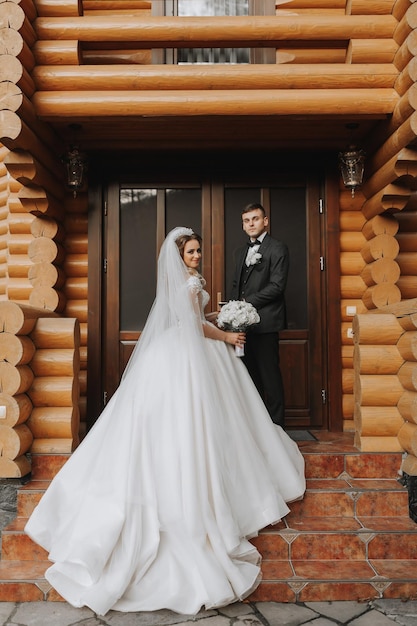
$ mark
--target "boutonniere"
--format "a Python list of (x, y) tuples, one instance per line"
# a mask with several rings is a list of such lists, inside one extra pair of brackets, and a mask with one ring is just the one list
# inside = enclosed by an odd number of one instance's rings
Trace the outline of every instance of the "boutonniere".
[(257, 252), (253, 254), (249, 261), (250, 266), (251, 265), (255, 265), (260, 263), (262, 259), (262, 254), (261, 254), (258, 252)]

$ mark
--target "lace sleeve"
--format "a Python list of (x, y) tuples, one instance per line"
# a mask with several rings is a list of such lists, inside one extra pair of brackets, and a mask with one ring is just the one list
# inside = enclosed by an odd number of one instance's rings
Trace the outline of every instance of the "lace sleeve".
[(193, 276), (193, 275), (188, 278), (187, 283), (188, 288), (192, 295), (196, 295), (200, 294), (202, 290), (202, 286), (201, 281), (198, 276)]

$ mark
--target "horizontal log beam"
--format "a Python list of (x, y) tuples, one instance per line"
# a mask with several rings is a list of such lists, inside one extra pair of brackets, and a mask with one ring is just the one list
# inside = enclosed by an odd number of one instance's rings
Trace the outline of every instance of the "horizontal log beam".
[(327, 63), (314, 66), (310, 64), (278, 65), (204, 65), (181, 66), (154, 65), (147, 67), (141, 67), (129, 65), (94, 66), (62, 65), (39, 66), (34, 69), (32, 76), (39, 91), (112, 90), (126, 90), (217, 89), (286, 89), (303, 88), (307, 89), (358, 88), (393, 88), (398, 74), (394, 64), (376, 64), (352, 65)]
[[(149, 49), (136, 50), (123, 48), (107, 49), (86, 49), (83, 45), (82, 58), (82, 62), (91, 65), (100, 64), (102, 65), (107, 64), (111, 65), (116, 64), (127, 64), (152, 65), (152, 51)], [(55, 42), (48, 42), (44, 41), (39, 43), (57, 43)], [(50, 63), (54, 63), (53, 59)]]
[(81, 63), (81, 51), (79, 41), (75, 40), (71, 41), (37, 41), (32, 48), (33, 55), (37, 65), (53, 65), (57, 64), (66, 65), (77, 65)]
[(152, 0), (83, 0), (84, 11), (107, 10), (115, 10), (119, 9), (124, 10), (150, 10), (152, 5)]
[(378, 14), (382, 15), (387, 14), (391, 14), (395, 4), (395, 0), (347, 0), (346, 13), (353, 15), (362, 15), (367, 14), (372, 16)]
[(349, 43), (346, 56), (346, 62), (354, 64), (361, 63), (393, 63), (394, 59), (399, 47), (397, 43), (392, 40), (381, 39), (352, 39)]
[(140, 115), (157, 116), (241, 115), (370, 115), (375, 118), (392, 113), (399, 96), (393, 89), (352, 89), (348, 90), (336, 89), (279, 90), (255, 92), (247, 90), (223, 91), (218, 90), (204, 91), (150, 91), (146, 92), (128, 91), (111, 92), (105, 91), (88, 91), (80, 92), (64, 91), (50, 92), (40, 91), (34, 94), (32, 101), (39, 117), (48, 120), (58, 117), (69, 116), (73, 118), (119, 116), (128, 117)]
[(289, 14), (276, 16), (190, 17), (139, 17), (134, 15), (118, 16), (93, 16), (57, 18), (39, 18), (33, 22), (39, 39), (56, 39), (90, 41), (135, 41), (136, 45), (143, 48), (158, 47), (245, 46), (257, 47), (274, 46), (280, 41), (331, 40), (347, 41), (351, 39), (392, 39), (398, 22), (392, 15), (374, 16), (370, 21), (368, 16), (316, 15), (313, 21), (309, 15), (299, 16)]
[(55, 0), (36, 0), (36, 6), (37, 12), (40, 17), (71, 17), (83, 15), (82, 4), (82, 0), (61, 0), (58, 2)]

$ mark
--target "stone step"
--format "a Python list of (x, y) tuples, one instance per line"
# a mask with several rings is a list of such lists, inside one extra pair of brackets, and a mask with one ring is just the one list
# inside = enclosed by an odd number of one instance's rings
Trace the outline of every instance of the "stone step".
[(51, 480), (56, 475), (71, 455), (69, 454), (33, 454), (31, 462), (32, 467), (31, 474), (31, 479), (38, 480)]
[[(307, 488), (303, 499), (289, 504), (291, 510), (310, 517), (316, 517), (320, 515), (335, 517), (339, 515), (345, 516), (358, 514), (365, 515), (408, 515), (408, 490), (396, 479), (363, 479), (357, 480), (344, 476), (338, 479), (307, 479)], [(17, 515), (23, 517), (29, 517), (34, 508), (51, 482), (33, 480), (20, 488), (17, 495)]]
[[(408, 509), (408, 492), (398, 481), (401, 458), (400, 453), (361, 453), (354, 448), (352, 434), (321, 433), (319, 441), (303, 441), (298, 443), (306, 462), (307, 489), (304, 499), (290, 504), (291, 513), (277, 525), (263, 530), (253, 541), (262, 554), (263, 582), (249, 599), (259, 601), (301, 602), (322, 600), (353, 600), (383, 597), (390, 598), (409, 598), (417, 595), (417, 525), (410, 519)], [(0, 601), (60, 600), (59, 596), (44, 579), (44, 573), (49, 564), (45, 551), (32, 543), (23, 532), (25, 523), (53, 477), (66, 461), (69, 455), (34, 455), (32, 480), (19, 489), (17, 497), (17, 518), (2, 532), (2, 559), (0, 563)]]
[(252, 601), (297, 602), (328, 601), (366, 601), (379, 598), (408, 600), (415, 598), (417, 593), (417, 573), (416, 560), (399, 559), (341, 560), (316, 560), (308, 558), (304, 560), (272, 560), (264, 559), (262, 565), (263, 579), (260, 585), (248, 599)]
[(345, 476), (338, 479), (308, 479), (306, 492), (303, 499), (289, 504), (291, 511), (298, 516), (313, 517), (323, 516), (336, 517), (351, 517), (357, 515), (367, 516), (372, 515), (379, 516), (408, 515), (408, 491), (397, 480), (389, 479), (366, 479), (356, 480)]

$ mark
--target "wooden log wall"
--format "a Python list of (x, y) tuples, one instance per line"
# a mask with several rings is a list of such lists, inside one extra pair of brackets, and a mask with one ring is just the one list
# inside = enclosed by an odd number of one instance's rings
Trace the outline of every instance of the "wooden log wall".
[[(33, 49), (37, 65), (31, 74), (37, 89), (32, 99), (39, 116), (47, 121), (62, 116), (153, 115), (224, 115), (273, 114), (294, 115), (298, 111), (309, 114), (341, 113), (383, 115), (391, 112), (399, 97), (393, 86), (398, 72), (393, 62), (398, 46), (393, 36), (398, 22), (392, 12), (393, 0), (374, 15), (369, 29), (369, 10), (338, 0), (325, 3), (314, 0), (307, 6), (297, 1), (278, 6), (275, 16), (181, 18), (177, 17), (157, 17), (151, 12), (153, 3), (134, 0), (128, 2), (84, 1), (82, 13), (77, 14), (77, 3), (67, 0), (56, 14), (37, 0), (38, 17), (34, 24), (38, 39)], [(206, 65), (202, 67), (151, 65), (151, 48), (238, 46), (264, 47), (265, 43), (277, 49), (278, 64), (230, 66)], [(353, 49), (348, 51), (349, 40)]]
[(354, 431), (354, 374), (353, 353), (354, 349), (352, 323), (355, 315), (367, 311), (362, 299), (367, 287), (361, 274), (365, 266), (365, 262), (361, 254), (362, 249), (366, 242), (366, 238), (362, 231), (366, 219), (361, 211), (364, 196), (358, 191), (353, 198), (351, 192), (342, 187), (339, 194), (340, 212), (340, 237), (341, 309), (342, 380), (342, 396), (343, 430), (348, 431)]
[(408, 453), (403, 462), (403, 470), (412, 475), (417, 475), (417, 298), (408, 300), (355, 316), (353, 321), (354, 341), (354, 399), (355, 445), (363, 451), (404, 451)]
[[(65, 150), (44, 121), (120, 115), (280, 115), (371, 115), (388, 118), (369, 139), (366, 183), (353, 199), (345, 189), (340, 189), (340, 213), (343, 394), (344, 430), (355, 429), (355, 368), (353, 336), (353, 316), (413, 297), (415, 285), (411, 269), (406, 227), (395, 215), (400, 211), (411, 213), (410, 205), (417, 168), (417, 153), (414, 144), (417, 133), (417, 5), (410, 0), (293, 0), (277, 6), (277, 19), (266, 16), (243, 18), (157, 18), (152, 15), (152, 0), (63, 0), (16, 0), (0, 3), (0, 18), (5, 35), (0, 44), (0, 52), (8, 57), (7, 69), (0, 76), (5, 106), (0, 123), (0, 138), (10, 151), (6, 166), (21, 186), (17, 198), (31, 219), (28, 252), (29, 303), (78, 319), (81, 325), (81, 390), (85, 390), (87, 319), (87, 202), (82, 193), (74, 201), (64, 194), (59, 155)], [(229, 45), (264, 47), (266, 43), (277, 50), (277, 64), (194, 68), (185, 66), (151, 65), (151, 48)]]
[(406, 208), (400, 213), (396, 215), (399, 226), (397, 237), (399, 248), (399, 253), (397, 259), (401, 274), (397, 283), (401, 293), (402, 300), (417, 298), (417, 234), (417, 194), (413, 191), (409, 202)]
[[(87, 294), (87, 247), (86, 196), (85, 191), (74, 200), (65, 189), (64, 174), (61, 157), (66, 147), (48, 125), (39, 121), (31, 101), (36, 88), (31, 75), (36, 63), (37, 37), (33, 24), (38, 16), (51, 17), (79, 15), (82, 9), (81, 2), (53, 3), (48, 1), (14, 0), (11, 2), (0, 2), (0, 22), (2, 29), (0, 48), (3, 64), (0, 74), (3, 108), (0, 131), (5, 153), (2, 162), (8, 176), (7, 204), (4, 211), (7, 226), (6, 275), (1, 277), (2, 243), (0, 238), (0, 299), (4, 288), (4, 299), (59, 313), (70, 318), (75, 316), (82, 326), (80, 353), (79, 386), (83, 393), (79, 401), (82, 417), (81, 433), (85, 431), (86, 415), (86, 386), (87, 332), (86, 326)], [(74, 271), (74, 246), (83, 259)], [(74, 414), (74, 424), (79, 424), (79, 418)], [(82, 241), (74, 241), (81, 236)]]
[(77, 194), (77, 197), (67, 196), (65, 206), (66, 217), (64, 222), (65, 232), (65, 259), (63, 265), (66, 278), (64, 290), (66, 302), (64, 316), (78, 319), (80, 329), (80, 365), (79, 376), (80, 396), (79, 400), (80, 420), (80, 436), (85, 435), (87, 422), (87, 346), (88, 330), (87, 326), (88, 312), (88, 197), (85, 191)]
[[(417, 6), (411, 2), (399, 0), (391, 5), (392, 14), (399, 20), (393, 37), (398, 46), (392, 60), (399, 73), (395, 86), (400, 98), (389, 121), (371, 136), (367, 148), (369, 155), (366, 164), (366, 179), (361, 191), (360, 211), (364, 218), (361, 229), (364, 239), (358, 255), (353, 249), (342, 262), (342, 293), (347, 265), (357, 267), (356, 281), (360, 275), (364, 283), (358, 315), (353, 320), (353, 373), (348, 369), (351, 363), (350, 359), (343, 358), (344, 385), (346, 414), (346, 430), (351, 429), (350, 414), (352, 410), (356, 446), (362, 450), (384, 451), (405, 450), (410, 453), (409, 438), (415, 427), (409, 424), (410, 410), (404, 408), (414, 401), (413, 376), (417, 375), (416, 366), (410, 350), (405, 357), (401, 346), (414, 340), (415, 330), (409, 320), (413, 315), (412, 299), (417, 297), (414, 259), (416, 259), (415, 180), (417, 173), (417, 152), (414, 145), (417, 134), (415, 90), (417, 47)], [(387, 314), (386, 326), (381, 327), (382, 315), (364, 314), (364, 310)], [(364, 11), (364, 3), (352, 3), (350, 9)], [(396, 307), (404, 306), (404, 317), (395, 317)], [(417, 463), (412, 473), (417, 474)], [(346, 235), (341, 227), (342, 238)], [(343, 211), (343, 196), (340, 207)], [(360, 259), (365, 264), (360, 268)]]
[(7, 298), (6, 294), (7, 284), (7, 252), (8, 230), (8, 200), (10, 192), (7, 169), (4, 163), (4, 159), (9, 151), (6, 147), (0, 144), (0, 301)]
[(2, 301), (0, 307), (0, 376), (1, 383), (0, 404), (0, 478), (13, 478), (25, 476), (32, 469), (27, 452), (36, 453), (71, 452), (79, 443), (78, 427), (79, 421), (78, 399), (79, 391), (79, 320), (60, 318), (53, 312), (14, 302)]

